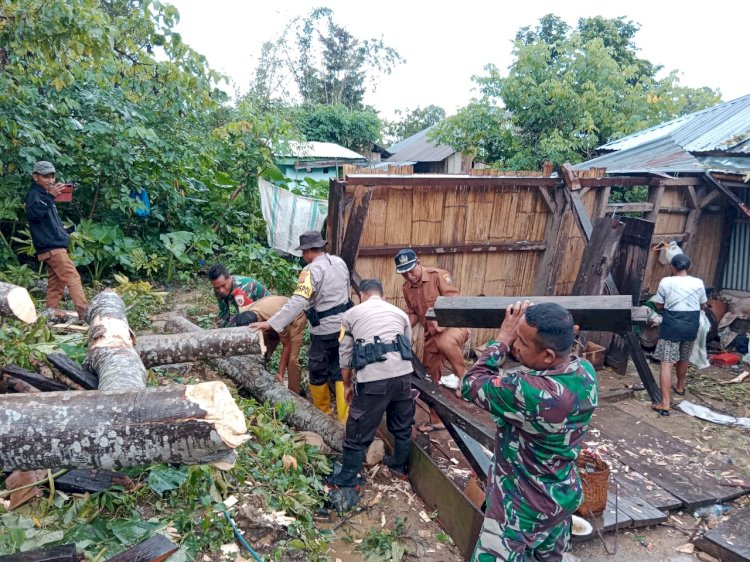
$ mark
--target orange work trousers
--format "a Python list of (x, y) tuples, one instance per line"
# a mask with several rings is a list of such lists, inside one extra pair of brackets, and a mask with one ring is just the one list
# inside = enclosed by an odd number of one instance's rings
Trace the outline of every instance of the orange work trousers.
[(48, 271), (48, 286), (46, 296), (46, 307), (51, 308), (57, 308), (64, 295), (65, 286), (67, 287), (81, 321), (86, 321), (85, 315), (88, 306), (88, 302), (84, 293), (80, 276), (74, 264), (65, 250), (57, 251), (53, 250), (46, 255), (40, 256), (47, 265)]

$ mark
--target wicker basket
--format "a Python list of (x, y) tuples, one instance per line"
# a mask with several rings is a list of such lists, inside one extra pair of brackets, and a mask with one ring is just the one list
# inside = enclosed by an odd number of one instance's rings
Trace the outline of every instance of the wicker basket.
[[(598, 515), (602, 513), (606, 507), (608, 492), (608, 487), (610, 472), (608, 465), (602, 460), (589, 453), (584, 451), (579, 456), (576, 463), (581, 477), (583, 490), (583, 501), (578, 509), (578, 513), (585, 517), (594, 515)], [(594, 466), (594, 472), (588, 472), (587, 467)]]

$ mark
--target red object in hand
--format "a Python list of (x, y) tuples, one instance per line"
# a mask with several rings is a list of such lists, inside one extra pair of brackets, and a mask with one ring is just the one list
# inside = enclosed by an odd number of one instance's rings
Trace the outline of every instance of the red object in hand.
[(64, 184), (61, 188), (61, 190), (58, 196), (54, 198), (54, 202), (72, 202), (74, 185), (72, 184)]
[(738, 364), (740, 360), (740, 355), (733, 353), (726, 352), (714, 355), (710, 358), (710, 363), (717, 366), (724, 367), (733, 365)]

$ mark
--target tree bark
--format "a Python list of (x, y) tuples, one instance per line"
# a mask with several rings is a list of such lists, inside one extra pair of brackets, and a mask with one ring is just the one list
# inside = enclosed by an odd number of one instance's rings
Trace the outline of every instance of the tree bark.
[(56, 468), (92, 468), (115, 469), (159, 463), (188, 464), (212, 463), (223, 469), (231, 467), (235, 459), (234, 449), (247, 439), (245, 418), (223, 382), (213, 381), (185, 387), (176, 385), (132, 391), (87, 391), (5, 395), (0, 402), (0, 470), (5, 471)]
[[(239, 386), (250, 394), (257, 400), (274, 404), (285, 402), (294, 402), (294, 411), (285, 418), (295, 429), (315, 432), (321, 436), (326, 444), (337, 452), (342, 451), (344, 432), (344, 426), (336, 420), (316, 408), (310, 403), (277, 382), (272, 375), (265, 370), (259, 356), (247, 356), (212, 360), (208, 362), (231, 379)], [(183, 317), (171, 316), (165, 324), (165, 330), (175, 332), (194, 332), (202, 330)]]
[(32, 323), (36, 321), (37, 317), (35, 306), (27, 290), (24, 288), (4, 282), (0, 282), (0, 316), (11, 317), (22, 321), (26, 323)]
[(95, 296), (88, 308), (87, 319), (90, 326), (88, 349), (84, 365), (86, 369), (98, 376), (99, 390), (140, 390), (146, 387), (146, 369), (134, 347), (135, 336), (128, 324), (124, 302), (114, 291), (104, 291)]
[(235, 327), (202, 331), (198, 332), (167, 335), (151, 335), (138, 337), (135, 348), (147, 368), (162, 365), (191, 362), (202, 359), (219, 358), (231, 356), (262, 355), (266, 352), (261, 331), (251, 330), (247, 327)]

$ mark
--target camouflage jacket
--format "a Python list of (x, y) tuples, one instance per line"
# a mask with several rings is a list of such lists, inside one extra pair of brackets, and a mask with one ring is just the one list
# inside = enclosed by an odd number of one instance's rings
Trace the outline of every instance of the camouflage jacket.
[(582, 489), (575, 463), (590, 420), (598, 401), (598, 390), (595, 370), (588, 361), (576, 358), (554, 370), (540, 371), (520, 371), (504, 375), (498, 370), (509, 350), (505, 344), (491, 342), (479, 360), (467, 373), (462, 388), (463, 397), (490, 412), (498, 425), (492, 473), (488, 477), (486, 493), (487, 505), (485, 516), (497, 520), (501, 525), (525, 532), (535, 532), (557, 525), (575, 511), (582, 501)]
[(259, 300), (265, 297), (271, 296), (271, 293), (258, 281), (250, 277), (232, 275), (233, 285), (229, 295), (224, 298), (216, 296), (219, 310), (218, 313), (219, 327), (225, 327), (228, 325), (232, 315), (233, 309), (235, 314), (247, 310), (250, 305)]

